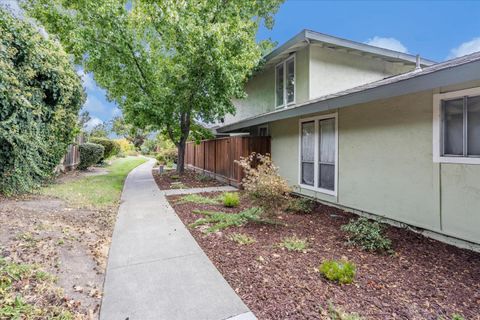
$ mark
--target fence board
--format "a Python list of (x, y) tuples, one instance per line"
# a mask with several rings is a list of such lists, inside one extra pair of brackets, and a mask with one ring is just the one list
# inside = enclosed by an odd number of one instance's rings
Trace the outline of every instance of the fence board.
[(187, 143), (185, 159), (185, 165), (196, 170), (200, 170), (213, 175), (231, 184), (239, 185), (243, 178), (243, 171), (235, 161), (247, 156), (254, 152), (263, 154), (270, 153), (270, 137), (228, 137), (201, 141), (199, 145), (192, 142)]

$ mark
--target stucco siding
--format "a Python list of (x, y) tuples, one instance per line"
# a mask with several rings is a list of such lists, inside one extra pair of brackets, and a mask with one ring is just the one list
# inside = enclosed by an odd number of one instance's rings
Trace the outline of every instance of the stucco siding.
[(441, 180), (442, 223), (445, 233), (474, 242), (480, 243), (480, 165), (441, 164), (441, 171), (442, 175)]
[[(480, 244), (480, 165), (449, 164), (433, 162), (432, 145), (433, 92), (429, 91), (340, 109), (338, 111), (338, 187), (337, 197), (309, 190), (295, 188), (300, 193), (350, 208), (374, 214), (446, 235)], [(272, 160), (279, 166), (280, 174), (285, 177), (292, 186), (298, 186), (299, 164), (299, 117), (270, 123)], [(446, 91), (450, 88), (443, 88), (442, 92)]]
[(307, 46), (303, 49), (298, 51), (295, 56), (296, 62), (296, 104), (305, 102), (309, 100), (309, 50)]
[(309, 50), (310, 64), (309, 70), (310, 74), (309, 89), (309, 98), (312, 99), (329, 94), (338, 92), (364, 84), (382, 79), (389, 76), (406, 72), (411, 70), (415, 67), (411, 65), (407, 66), (400, 63), (393, 63), (382, 60), (378, 58), (369, 57), (331, 49), (312, 45)]

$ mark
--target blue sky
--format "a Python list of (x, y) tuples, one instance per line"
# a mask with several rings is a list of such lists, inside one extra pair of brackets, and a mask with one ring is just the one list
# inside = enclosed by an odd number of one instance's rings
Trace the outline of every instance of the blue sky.
[[(305, 28), (356, 41), (367, 43), (413, 54), (419, 54), (423, 57), (437, 61), (441, 61), (480, 50), (480, 1), (383, 1), (319, 1), (289, 0), (284, 3), (276, 16), (275, 26), (271, 31), (261, 27), (258, 34), (258, 39), (270, 38), (281, 44)], [(90, 74), (83, 77), (88, 97), (84, 108), (89, 111), (93, 119), (90, 126), (112, 118), (121, 113), (114, 104), (107, 101), (105, 97), (105, 92), (97, 87)]]

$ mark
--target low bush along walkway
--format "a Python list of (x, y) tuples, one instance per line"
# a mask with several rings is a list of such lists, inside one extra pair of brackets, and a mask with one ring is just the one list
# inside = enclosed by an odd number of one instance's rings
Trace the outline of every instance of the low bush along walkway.
[(98, 317), (98, 310), (101, 302), (104, 274), (109, 245), (124, 179), (130, 170), (146, 160), (142, 158), (124, 158), (116, 160), (109, 166), (100, 171), (101, 175), (92, 175), (92, 172), (82, 173), (71, 173), (61, 177), (57, 183), (40, 190), (39, 194), (26, 196), (19, 198), (0, 198), (0, 277), (0, 319), (93, 319)]
[[(480, 301), (480, 254), (438, 242), (404, 229), (389, 227), (358, 217), (335, 208), (282, 195), (279, 200), (284, 206), (272, 209), (271, 205), (259, 210), (258, 205), (270, 201), (252, 197), (262, 194), (262, 186), (254, 190), (247, 185), (247, 190), (239, 193), (239, 202), (229, 200), (233, 197), (215, 193), (168, 197), (171, 204), (197, 241), (225, 278), (259, 319), (475, 319), (479, 319)], [(273, 181), (261, 178), (255, 182), (257, 187), (262, 185), (262, 181)]]
[(190, 188), (211, 187), (222, 186), (223, 184), (211, 177), (201, 173), (198, 173), (192, 170), (185, 170), (184, 174), (179, 174), (174, 170), (167, 170), (160, 174), (157, 166), (152, 172), (155, 180), (157, 184), (161, 190)]

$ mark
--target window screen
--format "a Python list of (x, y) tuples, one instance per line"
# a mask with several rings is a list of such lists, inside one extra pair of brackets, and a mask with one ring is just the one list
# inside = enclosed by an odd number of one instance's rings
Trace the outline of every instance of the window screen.
[(284, 67), (282, 63), (281, 65), (277, 66), (276, 71), (276, 106), (282, 106), (284, 103)]
[(475, 97), (469, 97), (467, 100), (467, 106), (468, 110), (467, 119), (467, 134), (468, 144), (467, 151), (469, 156), (480, 156), (480, 96)]
[(449, 155), (463, 155), (463, 98), (459, 99), (444, 101), (443, 105), (444, 113), (444, 154)]
[(315, 123), (313, 121), (302, 123), (301, 151), (301, 183), (307, 185), (314, 186), (314, 176), (315, 142)]
[(333, 117), (332, 119), (320, 120), (319, 123), (319, 155), (318, 172), (319, 176), (318, 181), (318, 187), (323, 189), (334, 190), (335, 188), (335, 151), (336, 147), (335, 142), (335, 120)]
[(286, 93), (287, 99), (287, 103), (291, 103), (294, 102), (295, 98), (295, 69), (295, 63), (293, 59), (292, 59), (288, 61), (287, 60), (286, 68), (287, 72)]

